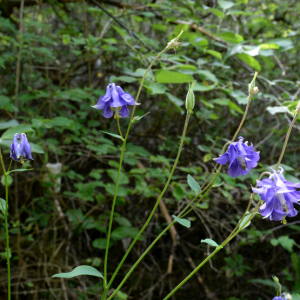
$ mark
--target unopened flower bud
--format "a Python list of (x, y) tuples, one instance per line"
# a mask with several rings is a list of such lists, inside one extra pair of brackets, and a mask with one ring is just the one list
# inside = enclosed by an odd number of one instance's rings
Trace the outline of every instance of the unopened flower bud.
[(193, 90), (194, 84), (195, 86), (196, 81), (193, 81), (190, 85), (189, 83), (189, 88), (186, 98), (186, 108), (190, 113), (193, 109), (195, 104), (195, 98)]
[(254, 87), (252, 91), (252, 93), (253, 95), (258, 93), (259, 91), (258, 87)]
[(179, 39), (183, 32), (182, 30), (179, 35), (175, 38), (170, 41), (167, 45), (167, 49), (177, 48), (181, 43), (182, 45), (182, 42), (178, 42)]
[(274, 282), (279, 283), (279, 279), (275, 276), (272, 276), (272, 277), (274, 281)]
[[(258, 92), (258, 88), (255, 86), (255, 82), (258, 72), (255, 72), (254, 76), (251, 82), (248, 86), (248, 90), (249, 94), (255, 94)], [(256, 87), (257, 91), (254, 93), (254, 90)]]
[(287, 300), (292, 300), (292, 296), (288, 293), (284, 293), (284, 295), (286, 299)]

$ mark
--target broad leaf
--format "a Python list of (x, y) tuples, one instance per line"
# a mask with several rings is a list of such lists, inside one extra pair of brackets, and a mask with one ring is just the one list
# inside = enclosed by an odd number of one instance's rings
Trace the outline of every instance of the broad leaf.
[(3, 133), (2, 138), (3, 140), (12, 139), (13, 139), (15, 134), (17, 133), (21, 134), (22, 133), (34, 132), (33, 128), (27, 125), (18, 125), (14, 127), (12, 127), (10, 128)]
[(155, 73), (157, 83), (186, 83), (194, 81), (192, 76), (188, 74), (184, 74), (179, 72), (170, 71), (166, 70), (160, 70)]
[[(4, 199), (0, 198), (0, 203), (1, 201), (0, 208), (1, 209), (3, 213), (5, 213), (6, 201)], [(3, 209), (4, 207), (4, 211)]]
[(61, 273), (53, 275), (52, 278), (58, 277), (59, 278), (72, 278), (76, 276), (83, 275), (87, 275), (94, 276), (98, 277), (103, 278), (103, 275), (96, 269), (90, 266), (84, 265), (76, 267), (73, 271), (66, 273)]
[(177, 222), (183, 226), (188, 227), (186, 228), (190, 228), (191, 226), (191, 222), (188, 220), (179, 218), (173, 215), (172, 216)]
[(242, 54), (236, 54), (237, 57), (248, 65), (254, 69), (258, 71), (261, 71), (261, 67), (259, 63), (256, 59), (249, 55), (245, 53), (240, 53)]
[(200, 185), (196, 182), (192, 176), (188, 174), (187, 179), (189, 185), (194, 192), (195, 190), (196, 195), (201, 189)]
[(210, 239), (204, 239), (206, 240), (201, 240), (201, 243), (206, 243), (210, 245), (211, 246), (215, 247), (219, 247), (223, 248), (223, 247), (219, 245), (214, 241)]

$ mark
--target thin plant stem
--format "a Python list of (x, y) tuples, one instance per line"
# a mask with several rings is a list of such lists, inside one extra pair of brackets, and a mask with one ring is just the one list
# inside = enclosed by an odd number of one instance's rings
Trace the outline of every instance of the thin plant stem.
[(115, 205), (117, 196), (118, 186), (121, 172), (122, 166), (122, 162), (125, 149), (126, 142), (124, 139), (123, 144), (123, 146), (122, 146), (120, 162), (118, 172), (116, 183), (116, 186), (114, 194), (113, 202), (112, 206), (111, 211), (109, 226), (107, 238), (106, 248), (104, 266), (104, 277), (106, 281), (107, 275), (107, 269), (108, 253), (110, 238), (112, 225), (114, 210)]
[(136, 267), (146, 255), (156, 243), (169, 229), (172, 226), (178, 221), (174, 220), (156, 237), (156, 238), (151, 244), (144, 252), (135, 263), (127, 273), (126, 275), (118, 287), (114, 292), (108, 299), (109, 300), (111, 300), (126, 281)]
[[(108, 285), (107, 284), (107, 272), (108, 252), (110, 239), (113, 217), (115, 204), (118, 187), (120, 176), (122, 165), (123, 158), (126, 144), (130, 129), (133, 122), (133, 118), (135, 111), (136, 105), (135, 105), (132, 112), (127, 130), (125, 138), (123, 139), (122, 134), (121, 136), (123, 140), (123, 146), (122, 147), (118, 173), (117, 178), (115, 191), (113, 201), (110, 217), (109, 229), (108, 232), (107, 239), (105, 256), (104, 265), (104, 289), (103, 294), (101, 299), (106, 299), (106, 296), (110, 285), (112, 281), (112, 279)], [(145, 72), (144, 76), (142, 78), (137, 95), (135, 100), (137, 104), (139, 98), (142, 87), (147, 74), (157, 59), (165, 52), (170, 48), (167, 47), (159, 53), (154, 59), (149, 66)], [(118, 268), (115, 273), (115, 275), (118, 270)], [(118, 125), (119, 127), (119, 122)]]
[(6, 242), (6, 247), (7, 265), (7, 269), (8, 289), (8, 300), (11, 300), (11, 291), (10, 272), (10, 260), (9, 241), (8, 221), (8, 176), (8, 172), (6, 172), (5, 168), (1, 151), (0, 152), (0, 158), (3, 171), (5, 178), (5, 202), (6, 200), (5, 206), (5, 210), (2, 203), (2, 200), (1, 202), (1, 206), (2, 206), (5, 219)]
[[(127, 250), (124, 256), (113, 275), (107, 286), (109, 288), (118, 272), (131, 250), (135, 243), (139, 238), (149, 223), (153, 216), (162, 198), (168, 187), (173, 175), (180, 157), (184, 141), (187, 128), (191, 112), (187, 112), (186, 119), (180, 144), (177, 156), (175, 160), (174, 164), (164, 188), (159, 197), (153, 209), (144, 225), (133, 241), (130, 246)], [(116, 294), (121, 287), (121, 283), (109, 298), (110, 299)], [(123, 283), (127, 280), (123, 281), (125, 280), (122, 281)], [(129, 275), (125, 278), (127, 279)]]
[(238, 128), (231, 141), (231, 142), (235, 142), (234, 141), (239, 132), (242, 127), (247, 115), (251, 100), (251, 98), (252, 94), (250, 93), (249, 92), (248, 99), (245, 111), (242, 119)]
[(7, 172), (9, 172), (13, 161), (13, 159), (11, 159), (9, 167)]
[(5, 194), (6, 198), (5, 217), (5, 221), (6, 239), (6, 247), (7, 265), (7, 273), (8, 279), (7, 277), (8, 283), (8, 300), (11, 300), (11, 292), (10, 273), (10, 257), (9, 244), (9, 240), (8, 221), (8, 179), (7, 181), (8, 175), (9, 174), (5, 173)]
[[(170, 292), (163, 300), (166, 300), (170, 298), (178, 289), (194, 275), (204, 264), (208, 261), (218, 252), (227, 244), (242, 230), (247, 226), (248, 222), (250, 222), (253, 218), (256, 215), (252, 215), (249, 219), (249, 221), (244, 224), (243, 225), (238, 231), (234, 233), (234, 235), (229, 236), (220, 246), (216, 247), (216, 249), (191, 272), (187, 277)], [(257, 209), (261, 201), (260, 200), (258, 204), (256, 207), (256, 209)]]
[[(179, 215), (179, 217), (185, 216), (195, 208), (195, 207), (211, 189), (222, 168), (222, 165), (220, 165), (214, 177), (213, 178), (202, 191), (200, 191), (183, 211)], [(108, 299), (109, 300), (113, 298), (114, 296), (120, 289), (133, 271), (140, 262), (151, 249), (155, 244), (164, 234), (170, 227), (176, 223), (175, 219), (174, 221), (165, 228), (161, 233), (151, 244), (144, 252), (140, 258), (135, 263), (114, 292)], [(222, 155), (225, 151), (228, 145), (232, 143), (239, 132), (245, 120), (249, 107), (251, 98), (251, 94), (249, 94), (247, 105), (242, 119), (240, 124), (231, 142), (227, 142), (223, 147), (221, 154)], [(113, 276), (108, 284), (108, 288), (109, 288), (118, 271), (125, 260), (135, 242), (134, 240), (132, 244), (128, 249), (119, 265), (113, 275)], [(192, 204), (200, 194), (203, 194), (199, 201), (187, 212), (186, 211)], [(155, 206), (153, 212), (159, 203), (158, 201)], [(147, 221), (144, 227), (148, 225)], [(204, 186), (207, 181), (202, 185)], [(149, 219), (152, 216), (150, 215)], [(209, 177), (212, 175), (211, 173)]]
[(117, 116), (116, 120), (117, 118), (117, 123), (119, 132), (122, 139), (124, 140), (120, 126), (119, 122), (119, 118)]
[(277, 170), (280, 164), (284, 154), (288, 141), (292, 128), (299, 114), (297, 111), (294, 117), (286, 135), (285, 141), (283, 147), (278, 161), (276, 165), (275, 170)]

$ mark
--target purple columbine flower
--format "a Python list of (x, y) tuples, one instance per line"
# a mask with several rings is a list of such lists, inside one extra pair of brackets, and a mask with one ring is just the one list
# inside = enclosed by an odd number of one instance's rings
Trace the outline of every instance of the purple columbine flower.
[(101, 96), (96, 105), (91, 107), (102, 110), (102, 115), (106, 118), (111, 118), (113, 115), (113, 110), (115, 113), (115, 118), (120, 118), (118, 117), (124, 118), (128, 116), (129, 112), (127, 105), (137, 105), (132, 95), (123, 91), (123, 89), (119, 86), (115, 86), (115, 83), (110, 83), (107, 87), (105, 95)]
[(31, 147), (29, 143), (25, 133), (20, 134), (18, 133), (17, 132), (14, 136), (12, 145), (11, 146), (10, 157), (16, 161), (21, 161), (19, 162), (24, 163), (24, 160), (29, 160), (27, 159), (33, 160), (31, 153)]
[(248, 146), (248, 142), (243, 143), (244, 138), (239, 136), (239, 142), (233, 142), (229, 147), (228, 151), (218, 158), (213, 159), (219, 164), (224, 165), (229, 161), (228, 174), (232, 177), (236, 177), (240, 175), (244, 175), (248, 174), (251, 169), (257, 166), (257, 163), (260, 158), (259, 153), (252, 150), (254, 145)]
[(294, 188), (300, 188), (300, 183), (295, 184), (291, 182), (286, 180), (282, 173), (284, 170), (281, 166), (279, 173), (275, 170), (271, 170), (274, 172), (270, 176), (270, 177), (257, 182), (258, 188), (252, 188), (253, 192), (258, 193), (263, 201), (266, 201), (260, 208), (260, 214), (265, 218), (270, 218), (270, 220), (278, 221), (282, 221), (286, 224), (285, 217), (293, 217), (297, 215), (298, 211), (294, 208), (293, 204), (295, 203), (299, 205), (298, 201), (300, 200), (300, 193)]
[(285, 296), (283, 292), (282, 296), (277, 296), (272, 299), (273, 300), (287, 300), (286, 296)]

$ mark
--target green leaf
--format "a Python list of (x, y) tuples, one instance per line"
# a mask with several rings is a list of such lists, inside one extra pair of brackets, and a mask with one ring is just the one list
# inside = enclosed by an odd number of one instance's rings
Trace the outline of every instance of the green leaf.
[[(7, 175), (7, 185), (10, 186), (12, 184), (13, 180), (13, 178), (9, 175)], [(5, 186), (5, 175), (2, 175), (1, 180), (2, 185)]]
[(160, 70), (155, 73), (157, 83), (186, 83), (194, 81), (192, 76), (188, 74), (184, 74), (179, 72), (170, 71), (166, 70)]
[(190, 221), (186, 219), (182, 219), (173, 215), (172, 216), (177, 222), (183, 226), (188, 227), (186, 228), (190, 228), (191, 227), (191, 223)]
[(272, 107), (269, 106), (265, 109), (267, 109), (269, 113), (273, 115), (279, 113), (290, 113), (291, 115), (290, 109), (289, 111), (288, 107), (284, 106), (280, 106)]
[[(0, 198), (0, 200), (2, 204), (3, 205), (0, 204), (0, 209), (1, 209), (4, 214), (6, 212), (4, 211), (5, 209), (6, 207), (6, 201), (4, 199)], [(2, 206), (4, 207), (4, 209), (4, 210), (3, 209)]]
[(169, 93), (166, 93), (167, 96), (172, 103), (179, 108), (184, 104), (184, 101), (183, 101), (175, 96)]
[(14, 127), (18, 125), (19, 125), (18, 121), (13, 119), (14, 120), (7, 121), (9, 122), (1, 123), (0, 124), (0, 130), (6, 129), (7, 128)]
[(111, 133), (100, 130), (100, 131), (104, 133), (112, 136), (116, 138), (118, 138), (122, 140), (123, 140), (121, 136), (116, 134)]
[(251, 221), (249, 221), (250, 217), (253, 215), (257, 214), (257, 212), (255, 213), (246, 213), (246, 215), (243, 220), (239, 225), (239, 229), (241, 229), (244, 225), (244, 228), (242, 229), (244, 229), (250, 225), (251, 223)]
[(220, 19), (224, 17), (224, 13), (220, 10), (214, 8), (210, 8), (209, 11), (213, 13), (215, 15)]
[(217, 77), (209, 71), (207, 70), (200, 70), (196, 72), (198, 73), (197, 74), (205, 76), (207, 79), (215, 83), (219, 82), (218, 81)]
[(194, 86), (194, 89), (192, 90), (197, 91), (208, 91), (213, 90), (216, 86), (216, 84), (212, 85), (207, 85), (207, 86), (196, 82)]
[(213, 56), (217, 58), (222, 61), (222, 54), (220, 52), (213, 50), (207, 50), (206, 53), (208, 53)]
[(118, 77), (112, 76), (111, 75), (110, 80), (109, 82), (113, 82), (120, 81), (124, 82), (131, 83), (137, 80), (137, 78), (129, 76), (120, 76)]
[(220, 7), (224, 10), (228, 9), (235, 5), (235, 3), (233, 2), (221, 0), (218, 0), (218, 3)]
[(261, 71), (261, 67), (259, 63), (256, 59), (249, 55), (245, 53), (240, 53), (242, 54), (236, 54), (237, 59), (238, 58), (254, 69), (258, 71)]
[(94, 276), (98, 277), (103, 278), (103, 275), (96, 269), (90, 266), (84, 265), (76, 267), (73, 271), (66, 273), (61, 273), (53, 275), (52, 278), (58, 277), (59, 278), (72, 278), (76, 276), (83, 275), (87, 275)]
[(3, 133), (1, 138), (4, 140), (11, 139), (15, 138), (14, 137), (14, 134), (19, 133), (21, 134), (22, 133), (34, 132), (34, 131), (31, 126), (25, 125), (17, 125), (17, 126), (10, 128)]
[(199, 191), (200, 193), (201, 188), (199, 184), (196, 182), (192, 176), (188, 174), (187, 179), (188, 184), (191, 188), (194, 192), (195, 190), (196, 195)]
[(201, 240), (201, 243), (206, 243), (214, 247), (219, 247), (223, 248), (223, 247), (219, 245), (214, 241), (210, 239), (204, 239), (206, 240)]
[(296, 246), (295, 240), (290, 238), (287, 236), (280, 236), (277, 240), (273, 239), (272, 239), (271, 243), (274, 247), (275, 246), (279, 244), (285, 249), (289, 251), (290, 252), (292, 252), (292, 249), (295, 244)]
[(21, 172), (33, 170), (34, 169), (16, 169), (11, 171), (8, 173), (17, 172)]
[[(115, 183), (116, 183), (118, 174), (118, 170), (114, 169), (109, 169), (111, 170), (107, 170), (107, 172), (109, 176), (114, 182)], [(129, 179), (128, 179), (127, 175), (121, 172), (120, 175), (119, 181), (119, 185), (126, 184), (128, 184), (129, 183)]]
[(145, 116), (151, 112), (147, 112), (147, 113), (141, 116), (137, 116), (133, 118), (133, 123), (134, 123), (140, 120)]
[(245, 39), (240, 35), (229, 32), (224, 32), (217, 35), (219, 36), (219, 37), (224, 40), (235, 44), (242, 42)]

